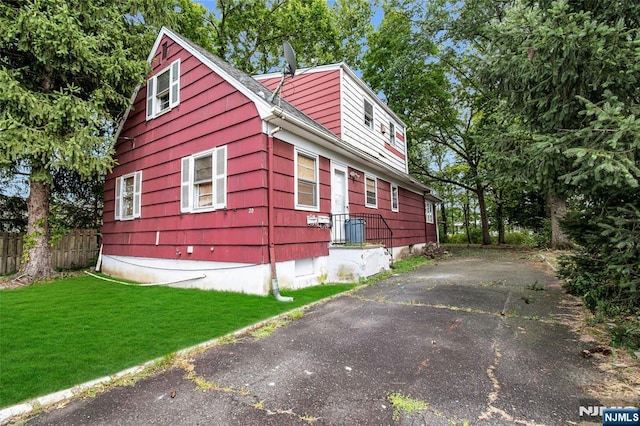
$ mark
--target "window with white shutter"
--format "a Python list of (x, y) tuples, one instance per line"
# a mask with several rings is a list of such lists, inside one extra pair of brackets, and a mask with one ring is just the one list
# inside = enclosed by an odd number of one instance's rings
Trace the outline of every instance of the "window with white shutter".
[(116, 178), (115, 193), (115, 199), (114, 212), (115, 220), (130, 220), (136, 218), (141, 217), (141, 195), (142, 171), (137, 171), (132, 173)]
[(226, 207), (227, 195), (227, 150), (225, 146), (182, 158), (181, 163), (181, 212), (190, 213), (213, 210)]
[(178, 105), (180, 101), (179, 91), (180, 87), (180, 60), (178, 59), (170, 65), (159, 72), (148, 80), (147, 85), (146, 119), (149, 120), (169, 111), (174, 107)]

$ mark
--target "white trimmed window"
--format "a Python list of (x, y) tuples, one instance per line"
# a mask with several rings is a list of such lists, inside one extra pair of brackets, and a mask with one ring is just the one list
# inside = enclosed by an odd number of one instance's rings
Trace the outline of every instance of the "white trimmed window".
[(317, 155), (306, 152), (300, 151), (296, 149), (295, 156), (295, 205), (296, 209), (319, 211), (319, 161)]
[(115, 205), (114, 210), (115, 216), (115, 220), (130, 220), (141, 216), (141, 193), (142, 171), (137, 171), (132, 173), (116, 178), (115, 189)]
[(377, 208), (377, 178), (366, 175), (364, 180), (365, 184), (365, 207)]
[(398, 212), (399, 201), (398, 200), (398, 186), (393, 184), (391, 184), (391, 210), (394, 212)]
[(389, 144), (395, 147), (396, 143), (395, 126), (393, 122), (389, 122)]
[(218, 148), (182, 158), (181, 163), (181, 213), (191, 213), (213, 210), (226, 207), (227, 197), (227, 150), (226, 145)]
[(425, 210), (426, 222), (431, 224), (434, 223), (434, 216), (433, 203), (429, 202), (430, 201), (425, 201)]
[(178, 59), (149, 79), (147, 85), (147, 95), (146, 118), (148, 120), (152, 119), (170, 110), (179, 104), (180, 100), (179, 96), (180, 82), (180, 60)]
[(368, 127), (372, 129), (373, 129), (373, 105), (365, 99), (364, 102), (364, 124)]

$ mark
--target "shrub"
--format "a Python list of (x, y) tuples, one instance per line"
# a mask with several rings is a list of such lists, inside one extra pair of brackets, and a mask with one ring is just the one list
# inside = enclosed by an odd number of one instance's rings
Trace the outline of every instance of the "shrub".
[(535, 243), (533, 237), (529, 233), (525, 232), (512, 232), (505, 234), (505, 244), (510, 245), (520, 245), (533, 246)]

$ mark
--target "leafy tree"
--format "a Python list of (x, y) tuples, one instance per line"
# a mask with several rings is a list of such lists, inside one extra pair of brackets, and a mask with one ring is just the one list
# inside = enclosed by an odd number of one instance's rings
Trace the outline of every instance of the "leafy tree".
[(371, 22), (373, 16), (373, 12), (370, 0), (335, 0), (330, 9), (332, 22), (335, 29), (340, 46), (336, 60), (343, 60), (351, 67), (355, 69), (362, 69), (363, 65), (363, 58), (367, 45), (367, 37), (373, 29)]
[[(384, 3), (385, 16), (379, 28), (369, 37), (369, 50), (365, 55), (364, 78), (376, 89), (384, 92), (390, 106), (396, 111), (401, 111), (409, 126), (410, 162), (412, 171), (429, 183), (438, 182), (456, 186), (472, 194), (477, 199), (482, 228), (482, 243), (491, 244), (488, 207), (490, 203), (489, 194), (501, 194), (499, 204), (511, 196), (507, 191), (516, 190), (513, 181), (526, 181), (524, 177), (503, 174), (503, 170), (519, 170), (521, 157), (503, 155), (501, 147), (528, 140), (520, 129), (521, 121), (509, 119), (509, 114), (504, 114), (505, 104), (482, 79), (486, 63), (483, 51), (488, 31), (484, 28), (488, 22), (500, 20), (509, 2), (476, 0), (463, 3), (433, 0), (425, 10), (423, 2), (389, 1)], [(508, 212), (503, 205), (498, 228)], [(433, 159), (444, 159), (444, 166)]]
[(208, 9), (201, 4), (191, 0), (175, 0), (176, 4), (173, 13), (173, 29), (196, 44), (212, 52), (215, 50), (215, 29), (216, 19), (214, 14)]
[(337, 34), (327, 2), (322, 0), (254, 0), (250, 1), (240, 0), (216, 0), (218, 15), (211, 18), (214, 36), (213, 41), (213, 52), (238, 68), (250, 74), (271, 71), (282, 65), (282, 41), (289, 41), (296, 52), (300, 65), (310, 65), (317, 59), (320, 63), (333, 62), (339, 55), (340, 46)]
[(102, 224), (102, 219), (104, 175), (97, 173), (87, 178), (82, 176), (77, 172), (64, 169), (56, 171), (53, 176), (52, 187), (51, 212), (50, 219), (60, 229), (99, 229)]
[(627, 5), (621, 8), (619, 2), (611, 1), (596, 2), (559, 0), (540, 2), (516, 1), (507, 9), (503, 19), (486, 28), (487, 41), (485, 47), (487, 65), (483, 78), (496, 94), (505, 100), (509, 108), (535, 136), (535, 142), (526, 147), (529, 171), (547, 195), (552, 214), (553, 246), (567, 245), (568, 241), (563, 236), (558, 223), (566, 210), (566, 198), (575, 193), (575, 188), (566, 185), (565, 176), (573, 170), (573, 162), (568, 153), (582, 143), (573, 138), (573, 145), (567, 145), (568, 139), (562, 137), (564, 133), (582, 128), (585, 124), (580, 96), (596, 103), (603, 100), (607, 90), (622, 99), (630, 99), (637, 87), (637, 76), (629, 65), (635, 54), (632, 40), (636, 37), (639, 6)]
[(486, 205), (485, 194), (490, 183), (484, 163), (484, 145), (478, 119), (482, 116), (481, 96), (474, 92), (473, 87), (468, 80), (457, 76), (447, 75), (447, 71), (459, 72), (464, 69), (467, 75), (473, 64), (459, 62), (456, 70), (443, 60), (433, 40), (434, 34), (427, 28), (432, 21), (419, 2), (386, 1), (383, 6), (384, 17), (379, 27), (369, 37), (369, 50), (365, 53), (363, 69), (364, 78), (374, 89), (384, 94), (388, 104), (408, 124), (409, 157), (411, 171), (429, 183), (436, 182), (453, 185), (476, 195), (478, 201), (482, 225), (482, 240), (485, 245), (491, 243)]
[(20, 232), (26, 229), (27, 221), (27, 217), (26, 212), (27, 208), (25, 199), (19, 196), (12, 196), (0, 194), (0, 232)]
[(133, 88), (142, 83), (149, 66), (145, 60), (158, 28), (154, 23), (163, 22), (173, 4), (166, 0), (135, 0), (112, 2), (98, 0), (79, 2), (56, 0), (11, 0), (0, 3), (0, 64), (0, 170), (11, 171), (20, 166), (29, 171), (28, 223), (25, 248), (28, 259), (21, 267), (21, 274), (32, 279), (49, 276), (53, 273), (49, 243), (49, 221), (51, 190), (54, 173), (68, 169), (86, 178), (107, 171), (112, 165), (110, 136), (113, 132), (113, 124), (129, 106)]
[(575, 252), (562, 267), (561, 274), (567, 281), (567, 288), (574, 293), (584, 297), (588, 307), (606, 315), (625, 315), (640, 310), (640, 206), (640, 107), (638, 103), (626, 105), (614, 98), (599, 105), (588, 102), (585, 117), (588, 121), (583, 128), (569, 134), (564, 138), (581, 140), (583, 146), (571, 150), (569, 155), (576, 159), (573, 164), (574, 170), (564, 178), (577, 186), (584, 195), (578, 207), (568, 214), (565, 224), (570, 235), (579, 245)]
[(584, 297), (588, 306), (610, 316), (639, 309), (640, 266), (638, 246), (640, 215), (639, 179), (640, 173), (638, 116), (640, 99), (640, 4), (633, 2), (574, 0), (537, 2), (517, 1), (509, 8), (503, 20), (488, 32), (486, 81), (492, 83), (496, 94), (504, 100), (515, 117), (530, 129), (534, 140), (521, 151), (528, 161), (529, 169), (548, 194), (564, 197), (571, 196), (572, 205), (564, 222), (566, 231), (579, 246), (561, 269), (571, 291)]

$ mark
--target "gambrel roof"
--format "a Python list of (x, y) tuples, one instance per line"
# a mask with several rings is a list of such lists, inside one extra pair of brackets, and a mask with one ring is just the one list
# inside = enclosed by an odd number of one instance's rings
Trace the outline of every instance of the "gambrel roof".
[[(364, 162), (382, 174), (392, 177), (417, 191), (422, 191), (435, 201), (441, 201), (440, 198), (431, 193), (431, 189), (408, 174), (397, 171), (389, 167), (374, 156), (357, 149), (344, 141), (313, 119), (279, 96), (275, 96), (273, 102), (268, 102), (273, 92), (252, 77), (234, 67), (222, 59), (177, 33), (163, 26), (148, 57), (149, 63), (153, 60), (162, 40), (166, 36), (177, 43), (246, 96), (254, 103), (260, 116), (264, 122), (277, 126), (299, 136), (338, 152), (359, 162)], [(127, 120), (128, 110), (122, 123)]]

